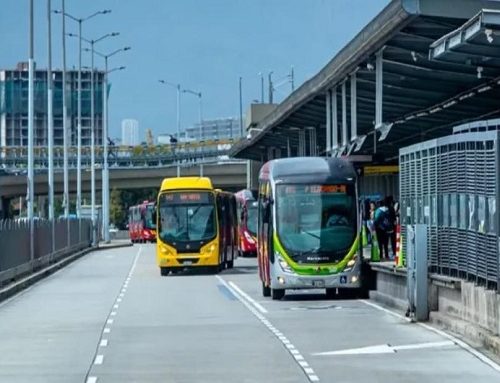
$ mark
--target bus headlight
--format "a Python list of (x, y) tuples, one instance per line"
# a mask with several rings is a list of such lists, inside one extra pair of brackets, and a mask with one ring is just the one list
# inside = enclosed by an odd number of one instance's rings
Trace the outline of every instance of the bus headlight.
[(275, 256), (282, 270), (287, 273), (294, 273), (293, 269), (289, 266), (289, 265), (282, 257), (278, 252), (275, 252)]
[(347, 268), (351, 268), (355, 265), (356, 261), (356, 258), (352, 258), (354, 259), (349, 260), (347, 264)]

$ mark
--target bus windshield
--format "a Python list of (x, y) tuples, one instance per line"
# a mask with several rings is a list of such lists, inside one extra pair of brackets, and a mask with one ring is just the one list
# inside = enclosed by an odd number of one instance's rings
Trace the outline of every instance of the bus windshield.
[(176, 242), (202, 241), (212, 239), (216, 235), (215, 212), (214, 196), (208, 192), (173, 192), (161, 194), (159, 198), (159, 235), (162, 240), (169, 243)]
[(248, 214), (247, 219), (247, 229), (252, 235), (256, 236), (257, 231), (258, 209), (258, 203), (256, 202), (248, 202), (247, 213)]
[(153, 219), (153, 215), (155, 207), (152, 205), (147, 205), (147, 206), (144, 212), (144, 222), (145, 228), (151, 229), (155, 229), (156, 227), (156, 225)]
[(356, 213), (355, 190), (354, 185), (277, 185), (277, 228), (279, 239), (291, 258), (300, 263), (316, 263), (337, 262), (345, 257), (356, 237)]

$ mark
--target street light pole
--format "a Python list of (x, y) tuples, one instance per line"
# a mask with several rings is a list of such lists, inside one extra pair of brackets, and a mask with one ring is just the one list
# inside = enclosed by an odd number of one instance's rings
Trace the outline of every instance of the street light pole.
[(34, 261), (34, 222), (33, 218), (34, 206), (34, 157), (33, 153), (34, 137), (34, 14), (33, 16), (34, 10), (33, 0), (30, 0), (29, 5), (29, 40), (28, 83), (28, 169), (27, 192), (27, 198), (28, 202), (27, 207), (27, 215), (30, 227), (30, 260)]
[[(67, 219), (69, 215), (69, 192), (68, 169), (68, 138), (67, 115), (67, 101), (66, 86), (67, 82), (66, 75), (66, 43), (65, 20), (64, 15), (62, 18), (62, 29), (63, 37), (62, 41), (63, 53), (63, 61), (62, 84), (63, 121), (63, 195), (64, 217)], [(62, 0), (62, 8), (63, 16), (65, 11), (65, 0)], [(69, 246), (69, 231), (68, 229), (67, 241)], [(68, 227), (69, 229), (69, 222)]]
[(94, 53), (104, 58), (105, 62), (105, 69), (103, 81), (103, 127), (102, 131), (103, 151), (102, 185), (102, 228), (104, 240), (105, 243), (109, 243), (110, 239), (109, 232), (109, 175), (108, 152), (108, 96), (107, 92), (108, 86), (108, 74), (115, 70), (120, 70), (125, 68), (123, 67), (115, 68), (110, 71), (108, 68), (108, 59), (121, 51), (126, 51), (131, 49), (130, 47), (126, 47), (117, 50), (107, 55), (94, 51)]
[(49, 202), (48, 217), (51, 222), (51, 251), (54, 252), (55, 248), (55, 233), (54, 210), (54, 160), (53, 147), (54, 143), (53, 136), (53, 89), (52, 66), (52, 44), (51, 21), (51, 0), (47, 0), (48, 42), (48, 56), (47, 79), (47, 122), (48, 136), (47, 134), (48, 142), (47, 144), (48, 148), (48, 196)]
[[(81, 182), (81, 153), (82, 131), (82, 56), (82, 24), (98, 15), (110, 14), (111, 10), (106, 10), (98, 11), (84, 18), (77, 18), (65, 12), (64, 5), (64, 0), (63, 1), (63, 8), (61, 11), (55, 10), (54, 12), (63, 16), (63, 23), (65, 16), (78, 23), (79, 53), (78, 81), (77, 98), (77, 142), (77, 188), (76, 209), (77, 217), (80, 218), (81, 214), (82, 191)], [(66, 35), (63, 28), (63, 42)], [(77, 35), (69, 34), (73, 37)], [(65, 51), (65, 47), (63, 44), (63, 48)]]
[(187, 89), (185, 89), (181, 92), (191, 94), (199, 98), (199, 141), (202, 141), (202, 118), (203, 120), (202, 113), (202, 93), (200, 92), (195, 91)]
[[(242, 139), (243, 137), (243, 116), (242, 118), (243, 113), (242, 108), (243, 108), (242, 95), (242, 78), (240, 75), (239, 80), (239, 103), (240, 123), (240, 135)], [(262, 83), (262, 98), (263, 96), (263, 82)], [(262, 78), (262, 82), (263, 81), (263, 77), (260, 78)]]
[(176, 94), (176, 109), (177, 135), (177, 139), (180, 140), (181, 121), (180, 117), (181, 107), (181, 86), (180, 84), (176, 84), (163, 80), (159, 80), (160, 83), (175, 88), (177, 93)]

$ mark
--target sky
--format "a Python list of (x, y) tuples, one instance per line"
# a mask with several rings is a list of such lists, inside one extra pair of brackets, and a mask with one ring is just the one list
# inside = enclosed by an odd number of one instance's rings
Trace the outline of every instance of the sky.
[[(264, 73), (266, 79), (265, 96), (267, 101), (267, 75), (272, 70), (275, 83), (287, 76), (293, 65), (296, 88), (315, 74), (376, 15), (388, 4), (390, 0), (66, 0), (66, 12), (80, 19), (102, 9), (112, 9), (110, 14), (97, 16), (83, 24), (83, 35), (92, 40), (111, 32), (120, 32), (119, 36), (100, 41), (96, 46), (104, 54), (126, 46), (133, 48), (109, 59), (109, 67), (126, 66), (125, 70), (109, 74), (112, 85), (109, 103), (110, 133), (111, 137), (121, 137), (121, 119), (132, 118), (139, 120), (141, 141), (145, 139), (146, 130), (151, 129), (154, 135), (176, 132), (176, 90), (159, 83), (159, 79), (181, 84), (182, 88), (202, 92), (203, 119), (239, 117), (239, 77), (242, 77), (244, 111), (253, 100), (260, 100), (260, 73)], [(28, 0), (2, 0), (2, 11), (0, 15), (0, 68), (12, 68), (20, 61), (28, 61)], [(47, 0), (35, 0), (35, 60), (39, 69), (47, 66)], [(187, 128), (198, 121), (198, 98), (189, 94), (181, 94), (181, 129)], [(60, 69), (62, 61), (61, 15), (53, 15), (53, 66)], [(67, 37), (67, 67), (78, 65), (78, 40)], [(286, 83), (275, 92), (275, 101), (282, 101), (290, 92), (290, 85)], [(77, 33), (77, 24), (69, 19), (66, 24), (67, 33)], [(52, 9), (61, 9), (62, 0), (52, 0)], [(83, 65), (90, 65), (90, 54), (84, 52)], [(96, 58), (96, 65), (104, 67), (103, 59)]]

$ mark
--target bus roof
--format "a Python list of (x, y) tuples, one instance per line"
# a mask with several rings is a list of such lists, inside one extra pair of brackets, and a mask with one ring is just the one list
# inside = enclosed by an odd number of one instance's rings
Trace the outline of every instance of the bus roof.
[(263, 166), (259, 175), (259, 180), (278, 179), (282, 182), (288, 182), (325, 183), (330, 182), (334, 183), (347, 181), (352, 182), (356, 179), (357, 175), (351, 162), (345, 159), (328, 157), (297, 157), (293, 158), (287, 158), (274, 160), (270, 161)]
[(160, 191), (173, 190), (201, 189), (208, 190), (213, 190), (213, 186), (211, 180), (207, 177), (176, 177), (174, 178), (165, 178), (162, 182)]

